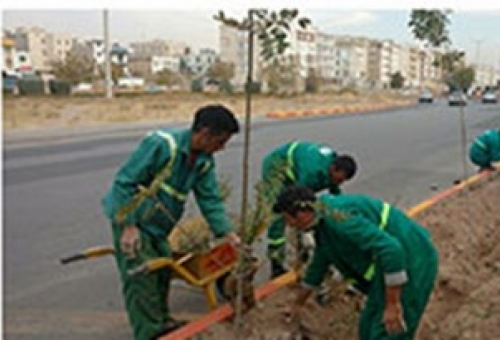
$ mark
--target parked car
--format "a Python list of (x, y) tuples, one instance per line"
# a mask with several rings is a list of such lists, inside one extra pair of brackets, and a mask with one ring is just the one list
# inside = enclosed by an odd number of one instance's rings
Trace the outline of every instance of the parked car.
[(451, 92), (448, 98), (448, 102), (449, 106), (463, 106), (467, 105), (467, 96), (461, 91), (454, 91), (452, 92)]
[(431, 92), (427, 90), (421, 93), (419, 98), (418, 101), (420, 103), (433, 103), (434, 98), (432, 92)]
[(482, 98), (482, 103), (487, 104), (487, 103), (496, 104), (497, 102), (497, 96), (494, 92), (490, 91), (486, 91), (488, 92), (483, 93)]

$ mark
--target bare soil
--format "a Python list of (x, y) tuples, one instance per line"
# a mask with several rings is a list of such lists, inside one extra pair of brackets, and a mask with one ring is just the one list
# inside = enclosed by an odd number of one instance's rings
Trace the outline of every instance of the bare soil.
[[(440, 269), (435, 291), (422, 320), (418, 340), (500, 340), (500, 248), (498, 244), (500, 237), (500, 175), (498, 172), (443, 200), (415, 217), (424, 226), (432, 232), (434, 242), (440, 253)], [(342, 285), (335, 284), (331, 302), (326, 306), (319, 306), (312, 298), (308, 301), (301, 325), (291, 325), (287, 323), (283, 312), (286, 305), (294, 299), (293, 286), (282, 289), (262, 300), (258, 306), (244, 315), (241, 328), (236, 328), (232, 322), (226, 322), (215, 325), (193, 339), (356, 339), (359, 303), (354, 299), (342, 298)]]
[[(140, 94), (131, 96), (108, 99), (101, 97), (57, 97), (53, 96), (21, 97), (4, 96), (3, 101), (3, 126), (5, 130), (36, 129), (48, 127), (60, 127), (91, 126), (121, 122), (152, 121), (190, 121), (194, 112), (201, 106), (216, 103), (224, 105), (233, 110), (239, 117), (244, 115), (246, 102), (244, 94), (226, 95), (215, 93), (196, 94), (190, 93), (164, 93), (160, 94)], [(358, 93), (345, 92), (345, 93), (305, 94), (285, 97), (275, 97), (264, 95), (253, 95), (252, 100), (252, 114), (256, 116), (263, 115), (271, 112), (313, 109), (317, 110), (343, 107), (362, 104), (389, 104), (402, 105), (412, 103), (414, 99), (388, 92)]]

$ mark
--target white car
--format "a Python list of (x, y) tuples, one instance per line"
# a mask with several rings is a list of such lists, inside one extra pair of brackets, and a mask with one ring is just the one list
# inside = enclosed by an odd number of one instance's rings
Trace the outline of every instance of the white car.
[(449, 95), (448, 100), (449, 107), (450, 106), (463, 106), (467, 105), (467, 97), (464, 92), (458, 91), (454, 91)]
[(487, 104), (487, 103), (496, 104), (497, 102), (497, 97), (495, 93), (491, 91), (488, 91), (484, 93), (482, 97), (482, 103)]

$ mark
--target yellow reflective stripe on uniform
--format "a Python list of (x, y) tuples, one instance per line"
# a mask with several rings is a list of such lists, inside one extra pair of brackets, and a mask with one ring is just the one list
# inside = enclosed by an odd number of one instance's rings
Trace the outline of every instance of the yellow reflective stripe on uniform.
[(287, 166), (286, 173), (289, 178), (293, 181), (296, 181), (296, 178), (294, 173), (293, 172), (293, 168), (294, 164), (293, 159), (293, 153), (297, 146), (298, 146), (299, 142), (293, 142), (288, 149), (287, 154)]
[[(380, 219), (379, 228), (381, 230), (385, 230), (388, 220), (390, 210), (390, 206), (388, 203), (384, 202), (383, 204), (382, 211), (380, 215)], [(363, 276), (365, 280), (369, 281), (373, 278), (375, 271), (375, 263), (372, 263), (365, 272)]]
[(287, 239), (283, 237), (283, 238), (272, 239), (268, 239), (268, 244), (271, 245), (275, 246), (278, 245), (284, 244), (286, 240)]
[(200, 174), (204, 174), (209, 168), (210, 166), (210, 162), (208, 161), (206, 161), (205, 164), (204, 163), (202, 170), (201, 168)]
[(173, 187), (165, 183), (162, 183), (161, 186), (162, 189), (168, 194), (173, 197), (182, 202), (186, 201), (187, 197), (187, 195), (179, 191)]
[(169, 144), (171, 153), (169, 162), (168, 162), (167, 166), (172, 166), (175, 160), (177, 149), (177, 145), (173, 136), (169, 134), (159, 130), (155, 132), (157, 133), (156, 134), (167, 140), (168, 144)]
[[(170, 158), (167, 164), (161, 173), (165, 173), (166, 172), (170, 173), (175, 160), (176, 155), (177, 151), (177, 145), (173, 136), (160, 130), (155, 133), (165, 139), (168, 143), (170, 147)], [(166, 192), (166, 193), (180, 201), (185, 202), (187, 195), (179, 191), (170, 185), (163, 182), (168, 178), (164, 178), (159, 187)]]
[(488, 149), (486, 145), (481, 141), (478, 139), (477, 138), (474, 142), (475, 144), (481, 148), (481, 149), (486, 150)]

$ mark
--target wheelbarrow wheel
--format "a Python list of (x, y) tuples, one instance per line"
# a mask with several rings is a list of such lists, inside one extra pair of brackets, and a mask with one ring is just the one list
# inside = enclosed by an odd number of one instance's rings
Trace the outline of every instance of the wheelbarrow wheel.
[(217, 297), (225, 301), (230, 301), (230, 297), (226, 292), (226, 288), (225, 290), (226, 285), (226, 281), (229, 277), (231, 273), (229, 272), (224, 274), (217, 279), (216, 278), (215, 285), (216, 289)]

